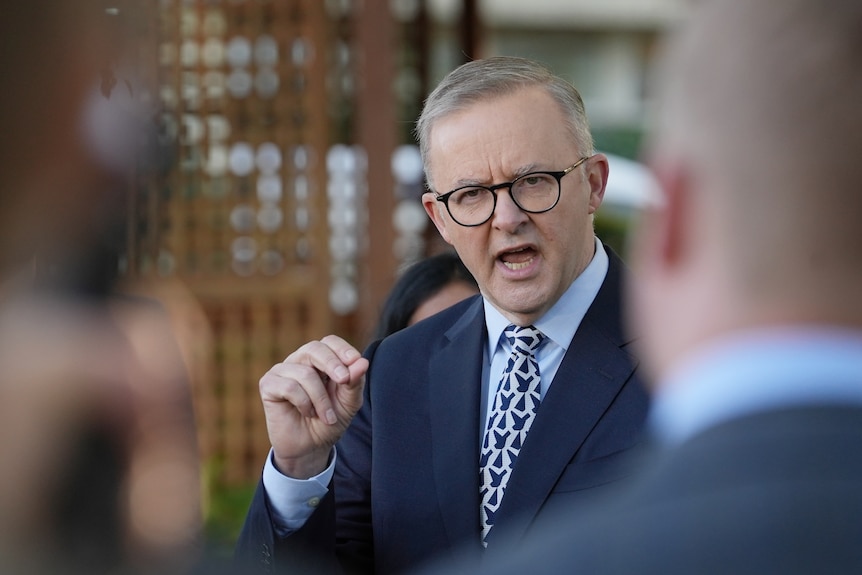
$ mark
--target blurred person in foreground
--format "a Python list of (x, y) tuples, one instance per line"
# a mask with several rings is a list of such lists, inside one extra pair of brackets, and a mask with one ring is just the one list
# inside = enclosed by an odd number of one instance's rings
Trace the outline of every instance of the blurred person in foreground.
[(137, 119), (132, 117), (133, 82), (119, 79), (123, 48), (134, 21), (133, 3), (90, 0), (0, 0), (0, 214), (0, 438), (0, 573), (173, 573), (187, 570), (199, 560), (201, 519), (197, 449), (185, 366), (163, 309), (150, 300), (118, 294), (116, 241), (126, 215), (122, 205), (136, 157)]
[[(695, 4), (690, 22), (669, 43), (661, 85), (660, 114), (649, 142), (648, 157), (662, 185), (664, 205), (646, 214), (631, 244), (638, 289), (630, 293), (634, 321), (641, 331), (644, 360), (655, 381), (650, 426), (656, 450), (636, 480), (589, 514), (562, 513), (531, 540), (483, 568), (480, 573), (652, 573), (862, 573), (862, 170), (862, 73), (862, 4), (856, 0), (705, 0)], [(469, 562), (462, 571), (448, 565), (439, 572), (476, 573)]]
[(606, 157), (595, 152), (581, 98), (573, 86), (534, 61), (499, 57), (469, 62), (450, 73), (429, 97), (416, 127), (429, 188), (422, 198), (426, 212), (478, 282), (481, 293), (369, 346), (364, 355), (334, 334), (305, 344), (261, 377), (260, 388), (272, 448), (237, 546), (238, 561), (265, 570), (291, 571), (300, 556), (318, 553), (324, 570), (377, 573), (401, 572), (467, 545), (477, 559), (504, 549), (502, 535), (522, 536), (542, 513), (566, 502), (576, 506), (627, 474), (627, 455), (638, 445), (647, 407), (647, 395), (639, 379), (629, 337), (622, 333), (619, 299), (626, 268), (596, 237), (592, 223), (603, 197), (609, 171)]
[(391, 289), (385, 301), (373, 336), (374, 340), (381, 339), (449, 307), (471, 296), (478, 294), (478, 284), (455, 252), (443, 252), (422, 259), (409, 265), (400, 275)]

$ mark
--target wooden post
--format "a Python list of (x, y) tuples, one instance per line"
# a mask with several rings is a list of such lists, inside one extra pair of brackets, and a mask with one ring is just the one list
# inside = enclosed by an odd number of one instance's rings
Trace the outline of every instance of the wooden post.
[(356, 48), (359, 54), (357, 113), (357, 143), (366, 150), (368, 158), (368, 241), (359, 283), (360, 299), (359, 333), (363, 335), (370, 333), (377, 320), (378, 311), (393, 282), (397, 263), (393, 250), (395, 235), (392, 219), (394, 204), (394, 182), (391, 170), (391, 156), (397, 144), (397, 104), (393, 88), (394, 74), (394, 60), (398, 47), (394, 41), (395, 23), (386, 0), (367, 0), (357, 15), (356, 28)]

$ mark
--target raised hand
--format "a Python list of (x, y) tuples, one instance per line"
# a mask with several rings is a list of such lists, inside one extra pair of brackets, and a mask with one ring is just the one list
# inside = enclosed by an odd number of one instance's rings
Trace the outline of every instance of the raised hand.
[(331, 449), (341, 436), (362, 404), (362, 394), (368, 363), (355, 348), (340, 337), (330, 335), (320, 340), (307, 343), (288, 356), (284, 361), (274, 366), (260, 379), (259, 388), (264, 408), (269, 438), (273, 447), (275, 463), (279, 470), (287, 476), (304, 480), (323, 471), (327, 465)]

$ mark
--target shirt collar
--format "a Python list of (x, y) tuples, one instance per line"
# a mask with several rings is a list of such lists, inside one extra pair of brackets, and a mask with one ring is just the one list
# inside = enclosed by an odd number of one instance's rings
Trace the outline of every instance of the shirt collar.
[(736, 417), (769, 410), (816, 404), (845, 404), (862, 405), (862, 331), (840, 329), (823, 326), (786, 326), (786, 327), (740, 332), (712, 342), (698, 350), (671, 370), (654, 392), (649, 421), (650, 429), (657, 440), (667, 444), (679, 443), (707, 428)]

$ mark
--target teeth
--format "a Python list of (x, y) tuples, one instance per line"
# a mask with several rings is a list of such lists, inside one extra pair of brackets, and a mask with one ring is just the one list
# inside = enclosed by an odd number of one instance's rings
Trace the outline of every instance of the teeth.
[(533, 260), (532, 258), (526, 262), (518, 263), (509, 262), (503, 261), (504, 265), (511, 270), (516, 271), (528, 267)]

